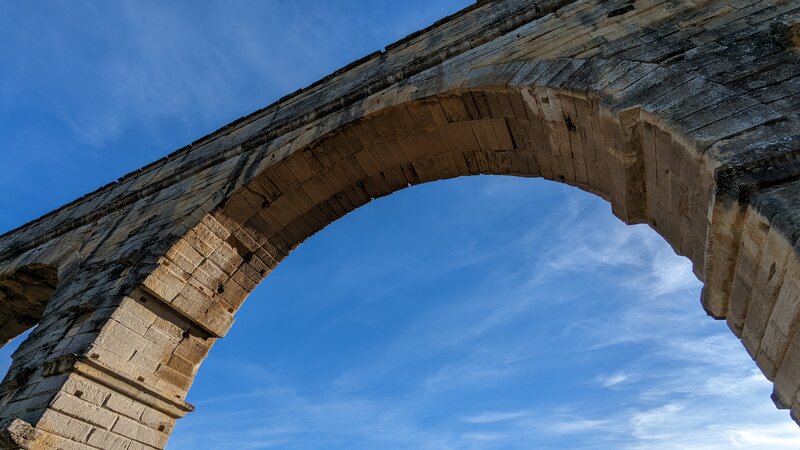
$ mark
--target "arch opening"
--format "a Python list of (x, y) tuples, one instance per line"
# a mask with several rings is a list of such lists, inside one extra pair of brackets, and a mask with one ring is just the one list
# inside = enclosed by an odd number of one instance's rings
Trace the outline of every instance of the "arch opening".
[(0, 275), (0, 313), (0, 347), (4, 346), (21, 334), (38, 324), (41, 319), (48, 301), (55, 290), (58, 283), (58, 271), (54, 266), (41, 264), (26, 266)]
[[(627, 223), (647, 223), (663, 236), (678, 253), (692, 260), (695, 275), (702, 279), (713, 180), (700, 155), (637, 109), (614, 112), (603, 106), (601, 100), (585, 94), (544, 87), (491, 86), (473, 89), (454, 90), (388, 107), (336, 128), (278, 160), (274, 151), (252, 178), (184, 235), (142, 285), (199, 326), (206, 335), (220, 337), (232, 326), (234, 313), (247, 296), (292, 249), (330, 223), (371, 200), (413, 185), (465, 175), (512, 175), (543, 178), (575, 186), (610, 201), (613, 214)], [(204, 351), (187, 364), (185, 390), (204, 355)], [(165, 284), (175, 286), (164, 291)]]

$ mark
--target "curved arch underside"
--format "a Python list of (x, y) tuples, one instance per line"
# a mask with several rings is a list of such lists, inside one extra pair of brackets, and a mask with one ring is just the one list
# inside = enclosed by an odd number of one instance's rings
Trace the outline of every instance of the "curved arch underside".
[[(246, 281), (238, 275), (219, 284), (218, 291), (226, 309), (234, 311), (270, 268), (278, 264), (294, 247), (335, 220), (371, 200), (419, 183), (468, 175), (488, 174), (538, 177), (570, 184), (610, 201), (615, 214), (628, 223), (648, 222), (681, 254), (690, 257), (698, 273), (702, 274), (712, 177), (698, 153), (687, 149), (667, 132), (641, 117), (638, 110), (615, 113), (601, 107), (599, 99), (546, 88), (521, 89), (504, 86), (454, 92), (405, 103), (369, 116), (330, 133), (262, 172), (228, 199), (223, 206), (204, 219), (188, 235), (185, 242), (209, 239), (211, 230), (222, 230), (231, 253), (243, 257), (237, 268), (248, 260), (253, 269)], [(202, 275), (219, 273), (213, 261), (208, 259), (194, 270)]]
[(0, 346), (4, 345), (17, 336), (37, 324), (43, 315), (46, 304), (55, 290), (58, 282), (58, 273), (54, 267), (47, 265), (32, 265), (34, 266), (23, 267), (0, 276)]
[(800, 235), (799, 129), (796, 47), (792, 39), (798, 7), (787, 1), (737, 2), (635, 2), (495, 0), (481, 3), (437, 26), (335, 74), (307, 90), (256, 113), (64, 209), (0, 238), (0, 269), (45, 261), (63, 273), (60, 285), (44, 283), (12, 298), (53, 296), (25, 320), (16, 300), (0, 303), (0, 319), (38, 327), (14, 355), (14, 383), (0, 384), (0, 448), (163, 448), (176, 419), (193, 409), (183, 400), (204, 357), (233, 324), (234, 313), (249, 294), (297, 245), (335, 220), (373, 199), (416, 184), (467, 175), (490, 174), (536, 177), (567, 183), (610, 201), (614, 214), (627, 223), (647, 223), (693, 263), (694, 273), (704, 282), (703, 306), (710, 315), (726, 321), (766, 376), (775, 383), (775, 403), (800, 418), (800, 269), (795, 243)]

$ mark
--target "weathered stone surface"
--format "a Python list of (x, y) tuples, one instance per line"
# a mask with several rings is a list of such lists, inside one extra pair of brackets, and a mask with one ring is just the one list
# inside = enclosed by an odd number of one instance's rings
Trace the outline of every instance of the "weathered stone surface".
[(709, 315), (726, 321), (766, 376), (775, 383), (774, 401), (797, 417), (800, 406), (800, 196), (800, 101), (800, 65), (797, 51), (800, 2), (775, 0), (484, 0), (219, 130), (95, 192), (0, 237), (0, 342), (5, 343), (32, 326), (37, 326), (14, 354), (14, 362), (0, 389), (0, 448), (51, 449), (162, 449), (176, 420), (193, 409), (183, 401), (197, 371), (216, 339), (224, 337), (245, 297), (301, 242), (341, 216), (377, 198), (415, 184), (466, 175), (497, 174), (536, 177), (567, 183), (609, 200), (615, 215), (628, 223), (648, 223), (693, 264), (695, 274), (705, 283), (702, 302)]

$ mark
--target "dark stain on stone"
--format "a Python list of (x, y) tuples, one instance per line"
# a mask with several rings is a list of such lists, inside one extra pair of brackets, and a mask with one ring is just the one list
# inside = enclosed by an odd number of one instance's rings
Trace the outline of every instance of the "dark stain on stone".
[(773, 39), (777, 44), (786, 49), (796, 49), (800, 48), (800, 22), (791, 22), (787, 23), (778, 23), (772, 26), (770, 33)]

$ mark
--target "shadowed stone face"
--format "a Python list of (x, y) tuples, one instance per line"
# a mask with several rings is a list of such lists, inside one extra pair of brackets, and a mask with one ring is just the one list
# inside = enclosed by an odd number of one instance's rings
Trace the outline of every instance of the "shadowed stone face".
[(41, 319), (46, 304), (56, 288), (58, 278), (56, 269), (52, 266), (40, 265), (33, 265), (5, 274), (0, 278), (0, 341), (4, 344), (31, 327), (35, 326)]
[(362, 59), (307, 88), (223, 128), (162, 159), (0, 238), (0, 339), (4, 343), (32, 326), (38, 325), (14, 355), (14, 364), (0, 387), (0, 447), (34, 449), (163, 449), (176, 420), (193, 409), (183, 400), (199, 367), (217, 338), (224, 337), (245, 297), (298, 245), (336, 219), (366, 203), (412, 185), (466, 175), (493, 174), (540, 177), (573, 185), (610, 201), (614, 214), (627, 223), (648, 223), (693, 264), (695, 275), (704, 282), (703, 305), (711, 317), (726, 321), (775, 388), (774, 403), (800, 416), (800, 287), (797, 239), (800, 235), (800, 131), (798, 127), (797, 4), (791, 1), (706, 1), (494, 0), (481, 2), (380, 52)]

